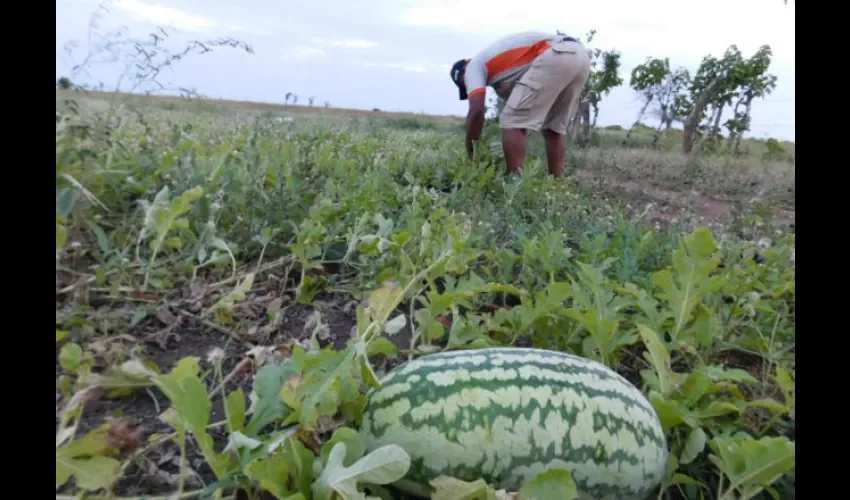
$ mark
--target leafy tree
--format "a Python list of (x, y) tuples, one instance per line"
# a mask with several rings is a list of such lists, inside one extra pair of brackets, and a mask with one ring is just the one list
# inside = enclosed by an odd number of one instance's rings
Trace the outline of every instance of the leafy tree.
[(73, 88), (73, 82), (67, 77), (62, 76), (58, 79), (56, 84), (57, 88), (62, 89), (69, 89)]
[[(599, 111), (599, 105), (603, 97), (607, 96), (612, 90), (623, 83), (623, 79), (619, 74), (621, 53), (613, 50), (606, 51), (588, 48), (591, 70), (587, 82), (579, 98), (579, 109), (572, 123), (574, 136), (577, 132), (580, 124), (582, 132), (580, 142), (586, 142), (590, 137), (591, 129), (595, 127)], [(585, 37), (584, 45), (589, 45), (595, 36), (597, 30), (591, 30)]]
[(308, 102), (310, 107), (313, 107), (315, 99), (315, 98), (316, 97), (312, 96), (308, 98)]
[(755, 54), (740, 65), (737, 74), (739, 86), (737, 90), (737, 99), (733, 108), (733, 117), (723, 124), (728, 131), (727, 152), (739, 153), (741, 137), (743, 133), (749, 130), (752, 102), (756, 99), (767, 96), (775, 89), (777, 77), (767, 73), (771, 62), (772, 50), (767, 44), (758, 49)]

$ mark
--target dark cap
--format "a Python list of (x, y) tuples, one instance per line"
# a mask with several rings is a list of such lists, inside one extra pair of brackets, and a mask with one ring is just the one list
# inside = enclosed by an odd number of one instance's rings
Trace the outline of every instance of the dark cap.
[(464, 70), (466, 66), (470, 59), (462, 59), (453, 64), (450, 73), (452, 80), (459, 89), (459, 100), (467, 100), (468, 98), (467, 92), (465, 84), (463, 80), (460, 76), (462, 70)]

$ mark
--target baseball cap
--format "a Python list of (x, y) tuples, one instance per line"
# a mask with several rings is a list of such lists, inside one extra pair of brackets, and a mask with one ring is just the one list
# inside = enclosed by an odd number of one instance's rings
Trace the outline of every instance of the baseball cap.
[(459, 89), (459, 100), (467, 100), (468, 97), (466, 87), (464, 81), (460, 77), (460, 73), (466, 66), (470, 59), (462, 59), (453, 64), (450, 73), (452, 80)]

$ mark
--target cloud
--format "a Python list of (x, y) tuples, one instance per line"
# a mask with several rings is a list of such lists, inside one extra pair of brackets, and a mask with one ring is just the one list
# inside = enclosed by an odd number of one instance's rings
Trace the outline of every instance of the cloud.
[(340, 40), (331, 40), (320, 38), (312, 38), (311, 42), (315, 44), (334, 47), (360, 49), (364, 49), (377, 47), (379, 44), (373, 41), (360, 39)]
[(342, 40), (340, 41), (335, 41), (330, 44), (336, 47), (355, 48), (372, 48), (380, 45), (376, 42), (365, 40)]
[[(650, 3), (619, 0), (600, 0), (570, 4), (568, 10), (563, 0), (523, 0), (522, 4), (495, 9), (488, 0), (416, 0), (397, 19), (398, 23), (411, 27), (432, 28), (475, 34), (482, 43), (508, 33), (530, 30), (553, 32), (557, 30), (576, 36), (583, 36), (592, 29), (598, 30), (592, 45), (642, 55), (664, 56), (698, 63), (708, 52), (719, 56), (730, 43), (735, 43), (746, 55), (754, 53), (761, 44), (769, 44), (774, 50), (774, 60), (793, 67), (795, 51), (795, 5), (762, 1), (716, 0), (710, 6), (698, 11), (683, 8), (680, 0), (655, 0)], [(735, 33), (719, 37), (718, 33)], [(477, 47), (460, 47), (474, 51)]]
[(286, 62), (311, 62), (322, 61), (328, 58), (328, 53), (324, 50), (320, 48), (304, 45), (296, 45), (290, 50), (283, 54), (283, 60)]
[(151, 4), (136, 0), (116, 0), (115, 5), (137, 20), (163, 26), (168, 26), (182, 30), (192, 32), (206, 31), (219, 25), (213, 18), (192, 14), (179, 9), (159, 4)]
[(433, 63), (403, 63), (383, 62), (359, 61), (354, 64), (369, 68), (385, 68), (417, 73), (432, 73), (440, 67)]

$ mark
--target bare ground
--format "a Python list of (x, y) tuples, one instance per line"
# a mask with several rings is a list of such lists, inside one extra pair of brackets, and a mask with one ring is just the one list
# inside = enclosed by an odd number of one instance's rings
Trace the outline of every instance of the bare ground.
[[(598, 189), (629, 201), (630, 204), (641, 205), (634, 209), (639, 212), (651, 203), (645, 217), (650, 221), (663, 226), (680, 220), (689, 215), (699, 217), (707, 223), (725, 224), (740, 215), (741, 209), (745, 207), (746, 201), (737, 197), (704, 194), (695, 189), (687, 190), (678, 190), (665, 186), (660, 186), (650, 178), (646, 180), (627, 179), (614, 174), (584, 169), (576, 172), (576, 176), (580, 184)], [(791, 206), (777, 206), (772, 208), (772, 222), (779, 227), (795, 228), (795, 208)]]

